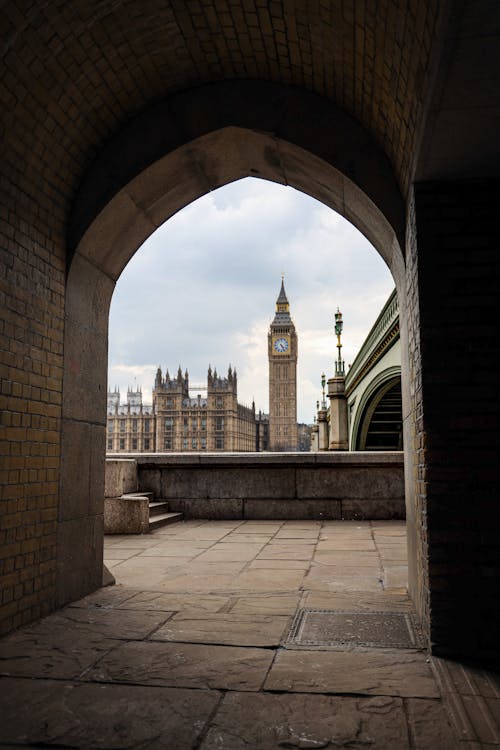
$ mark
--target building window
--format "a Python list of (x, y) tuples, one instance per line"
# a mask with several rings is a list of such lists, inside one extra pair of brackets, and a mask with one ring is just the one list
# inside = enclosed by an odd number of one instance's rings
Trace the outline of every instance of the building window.
[(201, 439), (201, 447), (202, 449), (206, 449), (206, 439), (207, 438), (203, 437)]
[(150, 440), (149, 438), (145, 438), (144, 441), (144, 450), (150, 450)]
[(138, 446), (138, 442), (137, 438), (133, 438), (132, 441), (132, 450), (137, 450)]
[(196, 438), (192, 438), (192, 449), (195, 450), (197, 449), (197, 440)]
[(164, 449), (169, 450), (173, 449), (172, 448), (172, 439), (168, 437), (167, 436), (164, 440)]
[(215, 427), (216, 431), (223, 431), (224, 429), (224, 417), (217, 416), (215, 420)]
[(173, 408), (173, 401), (172, 397), (167, 397), (166, 400), (166, 408)]
[(170, 432), (173, 430), (173, 417), (169, 417), (165, 418), (165, 431)]
[(120, 420), (120, 432), (123, 433), (125, 432), (125, 420), (121, 419), (123, 420)]
[(191, 425), (193, 430), (196, 430), (197, 428), (197, 418), (195, 417), (194, 416), (191, 420)]
[(222, 408), (223, 406), (223, 399), (221, 396), (217, 396), (216, 399), (216, 408)]
[(125, 440), (124, 438), (120, 438), (119, 442), (119, 446), (120, 450), (124, 450), (125, 448)]
[(149, 433), (150, 431), (150, 419), (145, 419), (144, 422), (144, 431), (145, 433)]
[(201, 421), (201, 430), (204, 431), (206, 430), (206, 418), (202, 418)]
[(132, 430), (133, 432), (137, 432), (138, 426), (138, 421), (137, 419), (133, 419), (132, 422)]
[(219, 450), (223, 450), (224, 448), (224, 438), (222, 437), (217, 436), (216, 439), (216, 449)]
[(112, 438), (109, 438), (107, 444), (107, 448), (108, 450), (112, 450), (113, 446), (113, 442)]
[(188, 440), (189, 439), (185, 438), (183, 440), (183, 449), (186, 450), (188, 449)]
[(114, 421), (109, 421), (108, 424), (108, 431), (109, 433), (113, 433), (114, 429)]

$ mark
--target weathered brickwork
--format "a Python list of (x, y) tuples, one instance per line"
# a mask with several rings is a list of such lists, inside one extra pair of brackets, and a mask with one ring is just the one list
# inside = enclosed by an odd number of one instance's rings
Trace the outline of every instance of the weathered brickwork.
[(0, 375), (2, 411), (0, 436), (2, 463), (0, 474), (1, 494), (0, 535), (0, 576), (3, 584), (0, 605), (0, 633), (41, 616), (53, 608), (56, 556), (56, 528), (58, 509), (58, 486), (62, 385), (64, 265), (54, 243), (50, 241), (51, 227), (42, 225), (43, 205), (35, 205), (35, 196), (23, 195), (21, 188), (33, 193), (24, 174), (19, 174), (17, 191), (12, 190), (2, 208), (0, 274), (1, 322)]
[[(406, 492), (408, 539), (413, 548), (409, 556), (409, 588), (423, 624), (429, 621), (429, 600), (426, 484), (426, 445), (423, 412), (420, 327), (418, 247), (414, 196), (412, 192), (408, 206), (408, 213), (406, 247), (406, 295), (402, 297), (406, 312), (408, 348), (406, 364), (408, 369), (406, 377), (409, 388), (409, 401), (404, 426), (404, 439), (406, 458)], [(429, 638), (429, 631), (424, 634)]]
[[(421, 549), (419, 561), (423, 612), (429, 607), (431, 640), (437, 653), (465, 652), (472, 658), (499, 658), (498, 625), (500, 621), (500, 516), (498, 512), (498, 459), (500, 444), (500, 415), (498, 369), (500, 362), (500, 344), (498, 333), (500, 262), (498, 252), (497, 208), (500, 197), (500, 183), (493, 181), (466, 181), (458, 183), (426, 183), (417, 185), (415, 191), (415, 222), (419, 262), (411, 261), (415, 271), (409, 292), (420, 330), (419, 344), (415, 334), (412, 352), (420, 345), (420, 355), (414, 358), (414, 399), (416, 418), (415, 450), (416, 513), (420, 521)], [(428, 553), (428, 573), (424, 562)]]
[[(0, 179), (1, 422), (0, 628), (5, 631), (95, 589), (102, 579), (102, 519), (108, 305), (116, 277), (143, 239), (186, 202), (233, 179), (254, 174), (298, 187), (340, 211), (372, 239), (397, 279), (408, 354), (404, 375), (406, 474), (412, 591), (435, 651), (498, 658), (499, 542), (497, 498), (499, 397), (498, 388), (498, 184), (490, 181), (419, 183), (412, 198), (413, 180), (498, 176), (498, 141), (483, 134), (496, 131), (498, 11), (494, 3), (423, 0), (337, 1), (194, 0), (184, 3), (125, 0), (24, 3), (7, 2), (2, 5), (0, 89), (1, 174)], [(406, 268), (399, 253), (404, 233), (403, 204), (408, 200)], [(66, 237), (74, 258), (67, 270)], [(492, 63), (481, 64), (484, 46)], [(144, 131), (134, 134), (139, 114)]]
[[(96, 5), (79, 0), (64, 4), (35, 4), (26, 13), (10, 2), (5, 6), (2, 19), (6, 73), (0, 82), (0, 94), (8, 109), (6, 120), (13, 159), (22, 158), (29, 149), (30, 179), (39, 187), (62, 194), (75, 189), (83, 165), (88, 165), (104, 139), (146, 104), (205, 82), (237, 78), (263, 79), (299, 86), (331, 99), (356, 118), (372, 133), (394, 164), (401, 184), (407, 187), (411, 168), (410, 157), (421, 112), (423, 83), (428, 71), (429, 56), (438, 20), (438, 4), (430, 0), (405, 4), (389, 0), (374, 3), (369, 0), (296, 3), (261, 0), (219, 0), (215, 3), (202, 0), (179, 3), (142, 2), (105, 0)], [(15, 133), (16, 143), (12, 143), (10, 133)]]

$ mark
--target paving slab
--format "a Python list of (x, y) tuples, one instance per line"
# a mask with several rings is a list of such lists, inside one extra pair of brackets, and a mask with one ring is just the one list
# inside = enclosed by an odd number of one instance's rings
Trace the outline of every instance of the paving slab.
[(189, 575), (228, 575), (236, 576), (248, 565), (248, 561), (213, 562), (201, 561), (198, 558), (185, 564), (184, 571)]
[(408, 584), (408, 569), (406, 565), (388, 565), (384, 564), (383, 583), (384, 588), (388, 589), (401, 588), (407, 588)]
[(291, 548), (298, 548), (302, 546), (302, 545), (313, 546), (316, 544), (316, 539), (311, 537), (299, 538), (293, 538), (289, 536), (283, 536), (275, 535), (270, 541), (267, 546), (267, 548), (271, 548), (280, 546), (285, 546)]
[(410, 733), (412, 740), (411, 747), (417, 750), (457, 750), (457, 746), (462, 747), (453, 731), (446, 711), (442, 703), (436, 700), (409, 698), (406, 703)]
[(117, 645), (118, 641), (101, 637), (86, 639), (73, 633), (58, 634), (53, 637), (46, 633), (42, 638), (36, 634), (16, 633), (0, 642), (0, 675), (15, 676), (25, 676), (31, 678), (77, 679), (87, 670), (94, 665), (101, 656), (111, 650)]
[(229, 693), (224, 698), (201, 745), (201, 750), (275, 750), (290, 748), (349, 748), (355, 750), (405, 750), (408, 738), (404, 709), (400, 699), (389, 697), (367, 698), (342, 698), (320, 695), (288, 695)]
[(256, 691), (261, 688), (275, 653), (272, 649), (159, 642), (148, 642), (131, 642), (122, 644), (102, 658), (96, 666), (85, 675), (85, 679), (89, 681), (130, 683), (156, 686), (188, 687), (202, 689), (214, 689)]
[(237, 598), (230, 611), (236, 613), (248, 613), (282, 615), (290, 615), (294, 614), (301, 601), (301, 594), (295, 594), (292, 595), (271, 593), (273, 594), (260, 594), (252, 596), (242, 596)]
[(149, 635), (172, 616), (173, 612), (135, 612), (113, 609), (68, 607), (63, 610), (46, 618), (39, 622), (21, 629), (0, 641), (0, 673), (6, 675), (28, 675), (38, 677), (76, 678), (95, 663), (98, 658), (116, 646), (119, 639), (142, 639)]
[(305, 574), (309, 567), (309, 561), (305, 560), (274, 559), (268, 559), (266, 558), (262, 559), (258, 558), (248, 563), (247, 570), (260, 569), (266, 569), (270, 571), (275, 570), (300, 570)]
[(282, 522), (267, 521), (263, 520), (256, 523), (248, 522), (234, 530), (233, 533), (237, 534), (242, 533), (249, 534), (275, 534), (283, 526)]
[(360, 591), (364, 592), (377, 591), (381, 590), (381, 583), (379, 579), (379, 574), (374, 572), (371, 575), (365, 570), (356, 575), (349, 576), (336, 574), (335, 568), (331, 569), (331, 566), (316, 566), (310, 568), (304, 579), (303, 587), (307, 589), (312, 589), (328, 591)]
[(143, 591), (135, 594), (119, 605), (120, 609), (165, 611), (169, 612), (180, 611), (184, 613), (193, 612), (216, 612), (228, 606), (230, 598), (226, 596), (191, 594), (171, 594), (154, 591)]
[(291, 650), (285, 649), (278, 653), (264, 686), (264, 690), (276, 690), (292, 692), (313, 692), (343, 694), (389, 695), (393, 696), (435, 698), (440, 696), (429, 665), (429, 661), (424, 653), (393, 649), (359, 649), (348, 651)]
[(288, 592), (298, 590), (303, 582), (304, 576), (302, 570), (285, 570), (254, 569), (245, 571), (232, 581), (232, 591), (277, 592)]
[(219, 562), (244, 561), (250, 561), (265, 547), (264, 543), (256, 544), (243, 544), (239, 545), (232, 543), (224, 544), (220, 543), (198, 556), (197, 559), (201, 562)]
[(101, 607), (106, 608), (114, 608), (129, 599), (137, 593), (137, 589), (116, 583), (118, 584), (100, 589), (75, 602), (67, 606), (73, 608)]
[(299, 539), (318, 540), (319, 536), (319, 528), (316, 530), (311, 530), (304, 528), (290, 527), (284, 527), (275, 535), (275, 539), (280, 539), (284, 538), (289, 539)]
[(218, 692), (210, 691), (118, 685), (93, 685), (44, 680), (9, 679), (4, 677), (0, 682), (0, 744), (11, 743), (40, 747), (50, 746), (102, 750), (120, 750), (135, 748), (188, 750), (196, 745), (204, 728), (220, 699)]
[(232, 533), (225, 537), (224, 538), (224, 543), (227, 544), (233, 543), (236, 544), (250, 544), (254, 543), (261, 544), (265, 544), (270, 541), (274, 537), (272, 535), (262, 534)]
[(309, 561), (314, 553), (314, 546), (309, 544), (297, 546), (279, 545), (271, 546), (270, 544), (265, 546), (261, 552), (257, 555), (257, 559), (279, 559), (302, 560)]
[(229, 613), (208, 614), (199, 612), (198, 616), (181, 614), (174, 615), (165, 625), (154, 632), (150, 639), (157, 641), (182, 642), (244, 646), (277, 647), (290, 622), (290, 616), (263, 615), (254, 613), (250, 614), (236, 613), (233, 608)]
[(234, 587), (235, 576), (231, 575), (200, 575), (194, 574), (190, 575), (186, 573), (184, 568), (179, 568), (178, 575), (163, 578), (149, 587), (157, 591), (176, 593), (202, 593), (206, 594), (220, 592), (232, 591)]
[(194, 557), (201, 554), (211, 547), (214, 542), (199, 542), (195, 543), (191, 542), (181, 543), (176, 540), (175, 543), (156, 545), (143, 550), (137, 557), (140, 559), (150, 556), (175, 557), (186, 557), (184, 558)]

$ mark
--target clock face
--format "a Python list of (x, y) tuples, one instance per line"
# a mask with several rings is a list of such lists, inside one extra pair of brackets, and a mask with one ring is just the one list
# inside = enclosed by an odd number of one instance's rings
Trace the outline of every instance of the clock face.
[(289, 346), (289, 343), (287, 339), (283, 337), (274, 340), (273, 345), (276, 352), (280, 353), (284, 353), (288, 350)]

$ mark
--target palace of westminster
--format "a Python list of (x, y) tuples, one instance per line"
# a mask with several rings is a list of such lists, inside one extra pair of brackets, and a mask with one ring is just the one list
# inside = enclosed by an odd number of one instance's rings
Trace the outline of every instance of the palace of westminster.
[(297, 425), (297, 385), (296, 381), (298, 341), (283, 281), (276, 305), (276, 312), (268, 333), (269, 383), (269, 414), (256, 411), (254, 402), (250, 408), (237, 402), (237, 372), (229, 366), (226, 377), (221, 376), (209, 366), (206, 389), (201, 389), (204, 395), (191, 396), (188, 371), (183, 374), (180, 367), (174, 377), (158, 368), (154, 384), (151, 404), (142, 404), (142, 390), (127, 390), (127, 403), (121, 404), (119, 390), (108, 392), (107, 452), (167, 452), (206, 451), (213, 452), (310, 450), (310, 434), (308, 425)]

